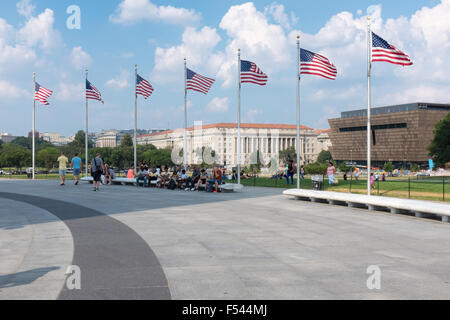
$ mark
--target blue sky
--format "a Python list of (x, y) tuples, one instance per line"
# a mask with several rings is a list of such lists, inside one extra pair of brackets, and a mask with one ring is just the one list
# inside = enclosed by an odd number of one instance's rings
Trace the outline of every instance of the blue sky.
[[(31, 128), (32, 90), (32, 71), (36, 72), (39, 83), (55, 92), (48, 107), (37, 107), (37, 130), (44, 132), (60, 132), (68, 136), (84, 128), (85, 108), (83, 88), (85, 66), (89, 67), (89, 79), (102, 93), (105, 103), (90, 102), (90, 132), (113, 128), (126, 129), (133, 127), (134, 86), (134, 63), (138, 64), (140, 74), (153, 84), (155, 92), (149, 100), (139, 99), (139, 128), (177, 128), (183, 126), (183, 56), (188, 58), (188, 67), (202, 75), (215, 78), (216, 82), (207, 96), (189, 91), (189, 125), (201, 120), (207, 123), (236, 121), (236, 49), (241, 48), (243, 58), (254, 62), (270, 76), (267, 87), (242, 85), (242, 119), (247, 122), (278, 123), (295, 123), (295, 52), (295, 36), (300, 33), (302, 47), (325, 55), (339, 68), (337, 81), (305, 76), (301, 84), (301, 123), (316, 128), (328, 128), (327, 118), (339, 117), (341, 111), (364, 107), (366, 103), (366, 48), (365, 27), (366, 15), (370, 14), (375, 32), (410, 55), (414, 63), (412, 67), (403, 68), (384, 63), (373, 64), (373, 106), (418, 101), (450, 103), (450, 77), (445, 71), (450, 54), (450, 0), (400, 1), (236, 1), (178, 1), (134, 0), (88, 1), (7, 0), (0, 3), (0, 131), (24, 136)], [(81, 8), (81, 30), (68, 30), (66, 8), (75, 4)]]

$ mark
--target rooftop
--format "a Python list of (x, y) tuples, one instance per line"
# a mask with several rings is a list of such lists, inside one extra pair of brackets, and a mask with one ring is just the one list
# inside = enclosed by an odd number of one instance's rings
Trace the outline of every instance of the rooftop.
[[(253, 128), (254, 129), (296, 129), (296, 125), (286, 124), (267, 124), (245, 123), (241, 123), (241, 128), (249, 129)], [(213, 124), (202, 125), (202, 129), (219, 128), (237, 128), (237, 123), (217, 123)], [(159, 135), (169, 134), (184, 129), (180, 128), (182, 129), (169, 130), (147, 134), (139, 135), (138, 137), (154, 136)], [(302, 125), (299, 127), (304, 130), (313, 130), (312, 128)], [(188, 127), (187, 130), (189, 131), (193, 131), (195, 127)]]
[[(446, 110), (450, 111), (450, 104), (427, 103), (421, 102), (416, 102), (414, 103), (402, 104), (371, 108), (371, 115), (383, 114), (387, 113), (400, 112), (412, 111), (420, 109), (433, 110)], [(367, 109), (358, 109), (360, 110), (346, 111), (341, 113), (341, 118), (360, 117), (367, 117)]]

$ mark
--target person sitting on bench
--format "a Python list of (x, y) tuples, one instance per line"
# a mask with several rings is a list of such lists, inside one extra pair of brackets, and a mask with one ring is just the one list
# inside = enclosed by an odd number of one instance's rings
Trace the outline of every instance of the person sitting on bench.
[(148, 182), (148, 171), (144, 168), (140, 168), (140, 169), (136, 178), (136, 186), (139, 187), (140, 180), (141, 181), (143, 181), (143, 187), (146, 187)]
[(218, 168), (220, 167), (215, 166), (213, 172), (214, 181), (215, 187), (215, 191), (213, 192), (218, 192), (218, 186), (222, 184), (222, 178), (223, 180), (222, 171)]
[(198, 190), (201, 184), (205, 184), (205, 189), (207, 186), (207, 181), (209, 177), (208, 173), (207, 172), (203, 167), (201, 170), (200, 177), (198, 181), (196, 186), (196, 190)]
[(191, 191), (195, 191), (195, 187), (198, 182), (200, 178), (201, 174), (200, 170), (195, 166), (194, 165), (192, 176), (190, 179), (190, 183), (189, 188), (191, 188)]

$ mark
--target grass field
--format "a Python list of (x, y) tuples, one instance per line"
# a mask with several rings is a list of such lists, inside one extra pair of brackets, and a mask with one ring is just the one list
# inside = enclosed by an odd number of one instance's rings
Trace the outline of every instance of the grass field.
[[(390, 178), (386, 181), (375, 182), (372, 194), (377, 195), (395, 197), (416, 199), (442, 201), (443, 199), (443, 191), (445, 191), (445, 201), (450, 201), (450, 177), (445, 177), (445, 190), (442, 177), (431, 177), (420, 180), (416, 180), (414, 176), (410, 181), (404, 178)], [(338, 185), (329, 186), (327, 177), (325, 178), (324, 185), (324, 190), (344, 192), (361, 193), (362, 194), (366, 193), (367, 184), (367, 180), (360, 179), (357, 181), (344, 180), (340, 177)], [(285, 188), (296, 188), (296, 179), (294, 179), (294, 185), (287, 185), (285, 179), (256, 178), (258, 179), (241, 179), (242, 184), (248, 186), (256, 186)], [(301, 188), (308, 189), (312, 189), (312, 182), (310, 178), (301, 179)]]

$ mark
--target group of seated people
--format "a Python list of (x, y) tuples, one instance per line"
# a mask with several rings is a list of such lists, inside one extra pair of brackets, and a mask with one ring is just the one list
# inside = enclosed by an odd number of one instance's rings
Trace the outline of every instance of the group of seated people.
[(139, 188), (141, 180), (144, 187), (148, 187), (151, 185), (151, 181), (157, 181), (154, 184), (156, 188), (181, 189), (193, 191), (198, 191), (203, 185), (206, 191), (218, 192), (220, 191), (219, 186), (227, 178), (225, 170), (221, 170), (217, 165), (212, 170), (208, 170), (194, 166), (191, 173), (180, 167), (174, 168), (170, 173), (167, 165), (162, 168), (159, 166), (152, 170), (151, 170), (143, 160), (136, 175), (135, 176), (133, 168), (130, 168), (127, 173), (127, 178), (136, 179), (136, 184)]

